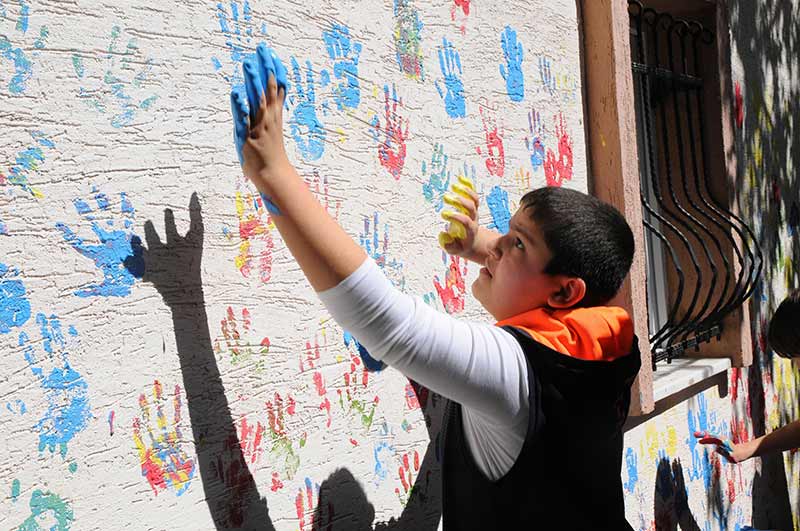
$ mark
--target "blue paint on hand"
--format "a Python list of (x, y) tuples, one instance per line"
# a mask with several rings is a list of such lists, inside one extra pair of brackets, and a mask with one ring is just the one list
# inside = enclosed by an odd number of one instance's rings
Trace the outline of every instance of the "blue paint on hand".
[(293, 94), (288, 98), (293, 107), (292, 117), (290, 121), (290, 131), (305, 161), (316, 161), (324, 154), (326, 132), (317, 114), (313, 71), (311, 62), (306, 60), (306, 82), (303, 84), (299, 62), (292, 56), (293, 78)]
[(262, 192), (260, 196), (264, 205), (269, 213), (275, 215), (282, 215), (282, 214), (278, 206), (273, 202), (272, 198)]
[[(85, 219), (91, 222), (91, 228), (99, 241), (98, 245), (87, 243), (62, 222), (55, 225), (62, 233), (64, 240), (82, 255), (92, 260), (103, 275), (102, 282), (91, 284), (87, 287), (76, 291), (76, 295), (81, 297), (104, 296), (128, 296), (136, 278), (141, 278), (144, 274), (144, 261), (139, 237), (132, 232), (134, 211), (126, 195), (123, 191), (120, 195), (123, 229), (105, 230), (95, 218), (96, 211), (91, 209), (86, 202), (76, 198), (75, 202), (76, 211)], [(104, 194), (97, 192), (94, 197), (99, 213), (109, 212), (110, 207)], [(113, 227), (115, 221), (109, 220), (106, 225)]]
[(236, 88), (232, 90), (230, 97), (234, 128), (234, 142), (240, 165), (244, 165), (243, 148), (249, 134), (249, 127), (247, 106), (245, 102), (246, 98), (242, 93), (241, 89)]
[(68, 327), (69, 342), (64, 337), (59, 319), (54, 315), (47, 317), (40, 312), (36, 317), (36, 321), (39, 326), (43, 347), (46, 355), (42, 357), (36, 355), (33, 344), (25, 333), (20, 333), (18, 345), (23, 348), (24, 356), (45, 394), (49, 406), (37, 423), (39, 434), (39, 451), (59, 452), (62, 457), (66, 456), (68, 443), (80, 432), (88, 427), (88, 422), (92, 417), (89, 404), (88, 385), (82, 376), (71, 367), (69, 360), (69, 347), (74, 344), (77, 334), (75, 327)]
[(491, 191), (487, 200), (488, 205), (493, 221), (489, 228), (494, 229), (503, 234), (508, 232), (510, 223), (511, 215), (509, 207), (508, 193), (499, 186), (494, 186)]
[(5, 334), (10, 332), (14, 328), (22, 327), (30, 317), (30, 303), (26, 297), (26, 290), (21, 280), (15, 279), (19, 274), (16, 269), (12, 270), (4, 264), (0, 263), (0, 334)]
[(523, 59), (523, 48), (521, 43), (517, 41), (517, 34), (510, 26), (506, 26), (501, 38), (502, 49), (506, 61), (506, 65), (501, 64), (499, 68), (501, 75), (506, 82), (507, 91), (510, 99), (514, 102), (522, 101), (524, 97), (524, 79), (521, 67)]
[(347, 26), (334, 24), (332, 30), (324, 32), (323, 37), (329, 57), (334, 61), (334, 76), (341, 82), (334, 88), (334, 97), (339, 110), (358, 107), (360, 100), (360, 88), (358, 76), (358, 61), (363, 46), (359, 43), (351, 41), (349, 30)]
[(263, 83), (259, 70), (259, 61), (255, 58), (248, 57), (243, 64), (243, 70), (245, 90), (247, 97), (250, 121), (255, 126), (260, 105), (261, 99), (265, 92), (265, 83)]
[(463, 72), (459, 54), (454, 47), (452, 43), (443, 38), (442, 45), (438, 51), (440, 70), (443, 76), (446, 93), (442, 90), (438, 81), (435, 84), (438, 92), (444, 101), (447, 114), (452, 118), (462, 118), (466, 115), (463, 83), (461, 79)]

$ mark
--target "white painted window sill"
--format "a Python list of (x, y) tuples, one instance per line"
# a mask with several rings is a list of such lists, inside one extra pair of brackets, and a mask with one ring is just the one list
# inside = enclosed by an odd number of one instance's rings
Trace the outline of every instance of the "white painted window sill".
[(671, 364), (659, 363), (656, 370), (653, 374), (653, 385), (654, 401), (657, 402), (678, 393), (695, 384), (726, 371), (731, 368), (731, 362), (729, 358), (683, 358), (672, 360)]

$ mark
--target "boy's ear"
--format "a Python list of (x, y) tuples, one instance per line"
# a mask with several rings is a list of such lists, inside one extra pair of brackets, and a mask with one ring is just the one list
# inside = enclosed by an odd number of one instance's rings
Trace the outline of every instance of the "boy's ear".
[(549, 296), (547, 303), (551, 308), (562, 309), (573, 307), (582, 301), (586, 294), (586, 284), (584, 280), (578, 277), (562, 277), (560, 282), (561, 288)]

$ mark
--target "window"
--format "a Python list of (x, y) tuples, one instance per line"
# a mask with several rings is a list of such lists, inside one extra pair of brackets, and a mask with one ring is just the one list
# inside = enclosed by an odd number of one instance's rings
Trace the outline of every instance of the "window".
[(578, 0), (582, 31), (585, 119), (592, 194), (618, 207), (634, 230), (637, 249), (630, 275), (614, 303), (624, 307), (632, 316), (642, 355), (642, 367), (633, 390), (630, 416), (644, 415), (676, 399), (676, 395), (721, 381), (728, 366), (748, 366), (752, 361), (748, 299), (761, 267), (761, 257), (751, 232), (738, 215), (731, 183), (737, 169), (736, 159), (728, 13), (723, 3), (715, 0)]
[(739, 308), (752, 292), (761, 268), (761, 255), (752, 230), (728, 207), (726, 198), (715, 197), (710, 183), (713, 179), (709, 160), (704, 60), (715, 41), (712, 32), (697, 20), (679, 18), (646, 6), (638, 0), (628, 0), (642, 210), (647, 269), (648, 328), (654, 371), (660, 361), (670, 362), (690, 349), (699, 351), (705, 342), (720, 341), (726, 316)]

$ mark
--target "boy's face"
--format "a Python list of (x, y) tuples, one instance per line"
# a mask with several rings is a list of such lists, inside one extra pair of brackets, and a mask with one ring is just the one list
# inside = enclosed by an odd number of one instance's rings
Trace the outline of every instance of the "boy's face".
[(509, 232), (497, 240), (491, 248), (484, 267), (472, 286), (472, 293), (493, 316), (498, 321), (547, 305), (549, 298), (561, 289), (559, 277), (543, 273), (552, 256), (537, 225), (521, 207), (511, 219)]

